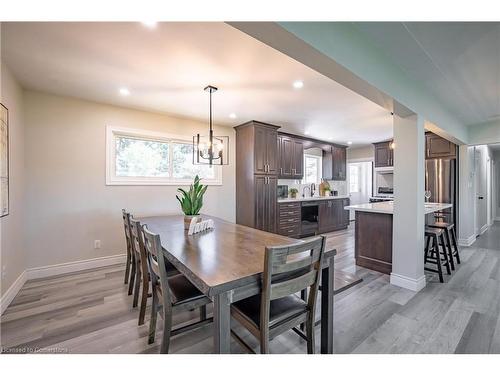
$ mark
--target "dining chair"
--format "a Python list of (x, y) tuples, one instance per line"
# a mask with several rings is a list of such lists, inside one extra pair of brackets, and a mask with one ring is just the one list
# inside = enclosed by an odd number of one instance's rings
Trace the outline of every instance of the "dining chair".
[(133, 307), (137, 307), (140, 291), (142, 289), (141, 301), (140, 303), (138, 324), (143, 326), (145, 317), (146, 307), (149, 290), (149, 285), (150, 275), (148, 264), (147, 256), (144, 244), (143, 232), (140, 221), (130, 217), (131, 236), (132, 248), (134, 253), (136, 264), (136, 277), (134, 287)]
[(133, 291), (133, 286), (135, 278), (136, 265), (134, 255), (132, 248), (131, 234), (130, 225), (130, 213), (123, 209), (122, 210), (122, 216), (123, 220), (126, 243), (126, 251), (127, 249), (126, 259), (125, 278), (124, 283), (129, 285), (128, 291), (128, 295), (131, 295)]
[[(321, 263), (324, 251), (325, 237), (315, 237), (294, 245), (266, 247), (264, 265), (264, 271), (262, 275), (262, 293), (236, 302), (231, 305), (231, 316), (236, 320), (260, 341), (260, 353), (269, 353), (269, 341), (275, 337), (305, 322), (306, 329), (307, 351), (310, 355), (315, 353), (314, 322), (315, 309), (321, 270)], [(254, 352), (252, 348), (247, 344), (232, 329), (231, 334), (237, 341), (249, 351)], [(295, 294), (309, 288), (307, 301), (302, 300)]]
[[(163, 319), (163, 334), (160, 349), (160, 353), (168, 353), (171, 337), (200, 327), (206, 324), (213, 322), (213, 318), (206, 318), (206, 306), (213, 301), (201, 293), (184, 275), (180, 274), (169, 276), (167, 271), (166, 260), (163, 255), (160, 236), (149, 231), (145, 224), (143, 227), (145, 249), (147, 253), (151, 272), (152, 300), (151, 314), (148, 344), (152, 344), (155, 340), (157, 317), (159, 313)], [(172, 322), (173, 314), (184, 311), (192, 310), (200, 308), (200, 320), (194, 323), (188, 324), (172, 330)]]

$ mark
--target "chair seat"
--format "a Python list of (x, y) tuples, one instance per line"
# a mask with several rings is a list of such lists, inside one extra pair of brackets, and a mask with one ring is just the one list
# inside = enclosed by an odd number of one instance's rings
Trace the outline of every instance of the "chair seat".
[(428, 227), (435, 228), (448, 229), (448, 230), (454, 227), (454, 224), (452, 223), (441, 222), (437, 222), (433, 224), (429, 224)]
[(435, 235), (439, 236), (443, 233), (443, 229), (430, 227), (431, 226), (426, 226), (425, 229), (425, 235), (428, 236)]
[[(270, 329), (274, 325), (287, 319), (291, 318), (307, 311), (307, 306), (306, 302), (294, 295), (284, 297), (270, 301), (270, 320), (269, 318)], [(260, 317), (261, 295), (256, 295), (231, 304), (232, 308), (237, 310), (251, 321), (258, 327), (260, 327)]]
[(170, 289), (174, 306), (175, 305), (196, 299), (204, 296), (184, 275), (180, 274), (168, 278), (168, 282)]

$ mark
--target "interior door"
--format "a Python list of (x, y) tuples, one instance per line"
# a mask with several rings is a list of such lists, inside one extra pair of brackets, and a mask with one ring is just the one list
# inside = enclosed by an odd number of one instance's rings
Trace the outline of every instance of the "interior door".
[[(372, 194), (372, 189), (373, 177), (372, 179), (373, 162), (369, 161), (364, 161), (362, 162), (352, 162), (348, 163), (348, 185), (350, 200), (351, 200), (350, 204), (354, 205), (358, 204), (369, 203), (369, 199)], [(354, 212), (350, 211), (350, 216), (349, 220), (354, 220), (355, 216)]]

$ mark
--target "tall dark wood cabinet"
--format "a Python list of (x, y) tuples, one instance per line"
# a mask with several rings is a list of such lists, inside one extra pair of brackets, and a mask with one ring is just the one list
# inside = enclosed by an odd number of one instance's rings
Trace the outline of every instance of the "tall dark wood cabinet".
[(278, 142), (278, 126), (255, 121), (251, 121), (235, 127), (236, 133), (236, 223), (271, 232), (276, 232), (277, 214)]
[(383, 167), (392, 167), (394, 164), (394, 154), (393, 150), (391, 146), (393, 141), (386, 141), (384, 142), (374, 143), (374, 157), (375, 161), (374, 165), (376, 168)]
[(331, 146), (327, 151), (323, 149), (323, 179), (327, 180), (342, 181), (346, 180), (347, 163), (346, 158), (346, 147), (336, 146)]
[(282, 134), (278, 134), (277, 140), (278, 160), (278, 177), (284, 179), (302, 179), (304, 174), (303, 167), (303, 163), (304, 149), (302, 140)]

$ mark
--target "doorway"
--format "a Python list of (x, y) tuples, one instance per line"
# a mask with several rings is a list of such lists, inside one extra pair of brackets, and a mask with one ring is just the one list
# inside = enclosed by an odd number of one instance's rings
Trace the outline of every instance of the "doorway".
[[(372, 180), (373, 161), (354, 161), (348, 163), (348, 185), (350, 201), (350, 204), (353, 205), (365, 203), (369, 203), (369, 200), (372, 194), (372, 186), (373, 178)], [(354, 211), (350, 210), (350, 218), (351, 222), (355, 218)]]

